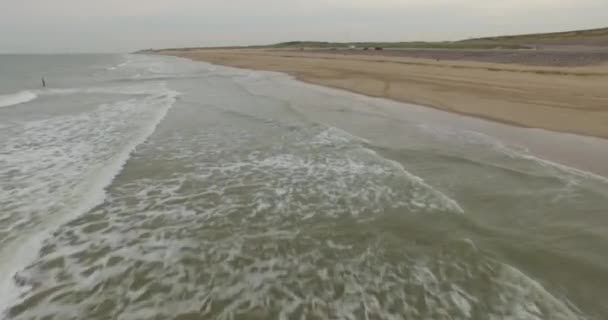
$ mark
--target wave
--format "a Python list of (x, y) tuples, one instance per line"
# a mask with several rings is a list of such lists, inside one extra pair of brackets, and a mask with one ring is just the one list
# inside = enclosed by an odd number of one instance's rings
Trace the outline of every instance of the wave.
[(0, 95), (0, 107), (7, 107), (20, 104), (26, 103), (36, 99), (38, 96), (34, 91), (25, 90), (12, 94)]
[[(149, 96), (144, 102), (158, 103), (160, 107), (151, 114), (150, 119), (139, 128), (128, 142), (127, 142), (101, 165), (96, 169), (86, 174), (83, 180), (76, 184), (75, 190), (87, 190), (73, 199), (66, 199), (67, 207), (59, 214), (48, 220), (42, 221), (40, 225), (23, 235), (0, 250), (0, 257), (12, 257), (4, 262), (0, 260), (0, 318), (2, 318), (2, 312), (18, 299), (20, 295), (30, 289), (27, 285), (19, 286), (14, 280), (14, 276), (36, 258), (45, 240), (54, 229), (76, 217), (89, 211), (105, 200), (107, 187), (111, 185), (115, 178), (122, 170), (136, 148), (147, 140), (154, 132), (175, 102), (180, 93), (176, 91), (170, 90), (165, 87), (163, 92), (158, 92)], [(124, 108), (132, 109), (132, 101), (119, 103), (117, 110)]]
[[(580, 179), (585, 179), (608, 184), (608, 177), (588, 171), (587, 171), (546, 159), (533, 155), (528, 149), (521, 146), (508, 145), (497, 138), (487, 134), (470, 130), (460, 130), (421, 124), (417, 126), (424, 131), (429, 133), (440, 139), (454, 141), (465, 144), (471, 145), (486, 146), (493, 150), (510, 158), (532, 162), (542, 167), (548, 168), (554, 171), (550, 178), (556, 178), (567, 181), (569, 183), (578, 183)], [(510, 168), (507, 170), (518, 171)], [(503, 167), (500, 169), (508, 169)], [(494, 164), (491, 165), (498, 167)]]
[[(13, 106), (28, 103), (42, 96), (72, 95), (75, 94), (108, 94), (131, 95), (163, 95), (165, 90), (164, 83), (162, 83), (155, 86), (145, 85), (122, 86), (114, 87), (91, 87), (59, 88), (42, 90), (38, 91), (34, 90), (25, 90), (12, 94), (0, 95), (0, 108)], [(169, 92), (170, 96), (175, 93)], [(163, 79), (153, 79), (156, 80), (165, 80)]]
[[(422, 178), (410, 172), (400, 163), (394, 160), (385, 157), (381, 155), (376, 151), (365, 146), (371, 143), (367, 140), (357, 136), (338, 128), (331, 126), (317, 135), (309, 142), (316, 145), (336, 146), (340, 144), (353, 143), (360, 145), (360, 150), (371, 155), (376, 159), (399, 172), (408, 180), (426, 190), (433, 198), (431, 199), (416, 198), (414, 202), (418, 207), (424, 207), (428, 206), (440, 207), (459, 214), (463, 214), (466, 212), (458, 202), (428, 183)], [(438, 201), (437, 203), (427, 202), (430, 200)], [(420, 195), (415, 193), (415, 195)]]
[[(371, 149), (365, 149), (365, 150), (399, 171), (409, 180), (425, 189), (431, 194), (439, 201), (439, 205), (443, 208), (449, 209), (451, 211), (459, 214), (463, 214), (466, 212), (457, 201), (442, 192), (426, 182), (422, 177), (417, 176), (406, 170), (404, 166), (400, 163), (394, 160), (389, 159), (382, 156), (377, 152)], [(424, 208), (428, 205), (437, 207), (433, 203), (429, 204), (422, 202), (416, 204)]]
[(123, 67), (127, 65), (127, 62), (124, 62), (113, 66), (109, 66), (105, 68), (105, 70), (110, 71), (116, 70)]
[[(158, 95), (162, 96), (166, 93), (165, 82), (155, 84), (137, 84), (129, 86), (108, 86), (88, 87), (58, 88), (45, 90), (45, 91), (39, 93), (43, 95), (58, 96), (81, 94), (101, 94), (124, 95)], [(174, 91), (167, 94), (173, 95)]]
[(505, 148), (502, 150), (505, 155), (515, 158), (517, 158), (534, 162), (541, 166), (551, 168), (564, 173), (580, 178), (592, 180), (606, 184), (608, 184), (608, 178), (601, 175), (562, 164), (538, 157), (530, 154), (519, 152), (509, 148)]

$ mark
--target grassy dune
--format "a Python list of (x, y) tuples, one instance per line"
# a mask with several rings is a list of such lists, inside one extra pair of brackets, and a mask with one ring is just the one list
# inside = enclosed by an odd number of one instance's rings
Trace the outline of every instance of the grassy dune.
[[(425, 42), (333, 42), (307, 41), (293, 41), (267, 45), (223, 47), (206, 48), (202, 47), (178, 48), (165, 49), (163, 50), (184, 51), (210, 49), (229, 49), (248, 48), (253, 49), (257, 48), (262, 49), (299, 49), (303, 48), (312, 49), (344, 49), (352, 47), (360, 48), (411, 49), (531, 49), (540, 46), (554, 46), (558, 45), (563, 46), (573, 45), (594, 46), (604, 46), (608, 47), (608, 28), (594, 29), (563, 32), (517, 35), (500, 36), (469, 39), (457, 41)], [(155, 52), (155, 50), (150, 49), (139, 52)]]
[[(211, 47), (170, 48), (159, 50), (184, 51), (214, 49), (347, 49), (353, 47), (360, 49), (367, 48), (374, 51), (374, 48), (393, 49), (487, 49), (531, 49), (531, 47), (513, 43), (479, 42), (467, 42), (459, 41), (451, 42), (447, 41), (441, 42), (331, 42), (309, 41), (293, 41), (267, 45), (241, 46)], [(151, 49), (139, 51), (142, 53), (158, 51)]]
[(526, 46), (535, 45), (589, 45), (608, 46), (608, 28), (594, 29), (562, 32), (516, 35), (478, 38), (459, 41), (458, 43), (465, 45), (473, 45), (510, 44)]
[(305, 42), (295, 41), (276, 44), (268, 46), (262, 46), (260, 47), (273, 48), (347, 48), (351, 47), (364, 48), (372, 48), (403, 49), (429, 48), (444, 49), (492, 49), (496, 48), (513, 49), (523, 49), (530, 48), (516, 43), (480, 42), (468, 42), (458, 41), (452, 42), (448, 41), (438, 42), (352, 42), (348, 43), (330, 42)]

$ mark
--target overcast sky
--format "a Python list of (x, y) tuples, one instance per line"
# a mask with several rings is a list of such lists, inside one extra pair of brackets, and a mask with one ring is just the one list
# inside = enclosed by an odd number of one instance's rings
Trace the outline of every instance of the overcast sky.
[(261, 44), (295, 40), (351, 41), (368, 41), (453, 40), (477, 36), (557, 31), (608, 26), (608, 0), (299, 0), (0, 0), (0, 52), (125, 52), (143, 48), (253, 44)]

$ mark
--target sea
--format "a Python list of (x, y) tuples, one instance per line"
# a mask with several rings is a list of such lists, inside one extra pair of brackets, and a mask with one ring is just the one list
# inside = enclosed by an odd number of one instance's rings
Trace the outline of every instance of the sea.
[(226, 319), (330, 319), (547, 320), (608, 319), (608, 161), (606, 140), (510, 126), (300, 82), (285, 74), (231, 68), (166, 56), (126, 54), (108, 55), (1, 55), (0, 65), (0, 319)]

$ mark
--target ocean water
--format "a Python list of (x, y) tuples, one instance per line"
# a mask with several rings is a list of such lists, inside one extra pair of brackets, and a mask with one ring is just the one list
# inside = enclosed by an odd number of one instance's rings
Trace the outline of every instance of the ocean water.
[[(135, 55), (64, 55), (60, 56), (0, 56), (0, 311), (5, 319), (455, 319), (563, 320), (608, 319), (608, 179), (604, 176), (601, 150), (594, 170), (573, 165), (566, 157), (554, 159), (546, 155), (576, 153), (580, 156), (608, 146), (604, 140), (506, 126), (301, 83), (285, 75), (228, 68), (170, 57)], [(48, 88), (39, 87), (44, 75)]]

